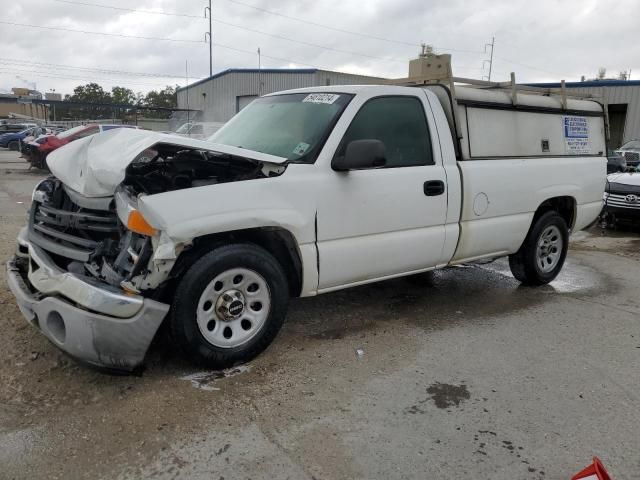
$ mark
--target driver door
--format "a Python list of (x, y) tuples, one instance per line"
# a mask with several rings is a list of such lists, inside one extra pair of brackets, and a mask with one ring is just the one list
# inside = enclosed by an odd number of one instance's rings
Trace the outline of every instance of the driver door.
[(380, 140), (385, 145), (385, 167), (338, 172), (331, 170), (329, 177), (319, 187), (321, 194), (318, 201), (317, 238), (319, 257), (319, 291), (326, 291), (375, 280), (428, 269), (442, 263), (447, 207), (446, 179), (433, 120), (424, 94), (416, 89), (416, 95), (396, 95), (371, 98), (362, 104), (344, 134), (334, 155), (344, 155), (347, 144), (353, 140), (372, 139)]

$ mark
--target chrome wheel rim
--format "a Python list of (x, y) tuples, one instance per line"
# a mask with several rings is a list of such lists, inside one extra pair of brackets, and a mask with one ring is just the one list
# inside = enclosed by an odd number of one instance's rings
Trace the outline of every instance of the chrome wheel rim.
[(541, 271), (545, 273), (548, 273), (554, 270), (559, 263), (563, 247), (563, 240), (562, 235), (558, 227), (554, 226), (549, 226), (544, 229), (538, 241), (537, 254), (537, 264)]
[(223, 272), (215, 277), (205, 288), (200, 297), (197, 308), (197, 322), (201, 333), (208, 342), (217, 347), (224, 348), (233, 348), (244, 344), (251, 340), (263, 327), (268, 317), (271, 305), (269, 288), (265, 279), (255, 271), (244, 268), (235, 268)]

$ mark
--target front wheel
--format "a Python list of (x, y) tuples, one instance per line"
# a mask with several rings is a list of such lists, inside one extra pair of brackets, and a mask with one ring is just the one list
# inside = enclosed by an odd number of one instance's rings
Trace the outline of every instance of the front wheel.
[(18, 141), (10, 141), (7, 146), (9, 150), (14, 151), (20, 150), (19, 149), (19, 145)]
[(263, 248), (252, 244), (237, 244), (217, 248), (203, 256), (185, 272), (175, 292), (170, 323), (172, 337), (187, 356), (197, 364), (216, 369), (224, 368), (250, 360), (263, 351), (273, 340), (282, 326), (288, 306), (289, 292), (286, 275), (277, 260)]
[(532, 285), (541, 285), (549, 283), (556, 278), (563, 266), (568, 249), (568, 228), (564, 219), (556, 211), (551, 211), (542, 215), (536, 220), (519, 251), (509, 257), (509, 263), (511, 271), (515, 278), (525, 284)]

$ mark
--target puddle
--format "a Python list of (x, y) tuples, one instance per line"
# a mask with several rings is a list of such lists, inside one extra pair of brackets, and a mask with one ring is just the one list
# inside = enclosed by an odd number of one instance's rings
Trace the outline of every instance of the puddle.
[(457, 385), (453, 385), (436, 382), (426, 389), (427, 392), (431, 397), (437, 408), (444, 409), (454, 406), (458, 406), (462, 401), (470, 399), (470, 394), (465, 384)]
[[(587, 267), (575, 265), (571, 262), (567, 262), (557, 278), (547, 285), (539, 288), (540, 291), (544, 291), (558, 293), (572, 293), (591, 290), (599, 285), (597, 274)], [(507, 262), (496, 262), (488, 265), (478, 265), (479, 268), (499, 274), (509, 278), (513, 278)]]
[(214, 385), (217, 380), (228, 378), (250, 371), (250, 366), (246, 365), (240, 365), (242, 366), (233, 367), (218, 371), (205, 371), (193, 373), (179, 378), (182, 380), (190, 381), (193, 387), (201, 390), (210, 391), (218, 391), (221, 389)]

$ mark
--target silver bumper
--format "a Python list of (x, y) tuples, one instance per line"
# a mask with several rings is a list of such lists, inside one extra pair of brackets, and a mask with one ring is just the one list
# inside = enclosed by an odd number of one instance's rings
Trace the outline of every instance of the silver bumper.
[[(20, 232), (18, 255), (7, 263), (7, 274), (8, 284), (24, 317), (58, 347), (72, 356), (96, 366), (128, 370), (133, 370), (142, 363), (149, 345), (168, 310), (168, 305), (135, 295), (127, 295), (116, 291), (109, 286), (87, 281), (82, 277), (60, 270), (43, 250), (29, 243)], [(28, 273), (21, 272), (18, 263), (29, 264)], [(28, 282), (23, 278), (26, 273)]]

